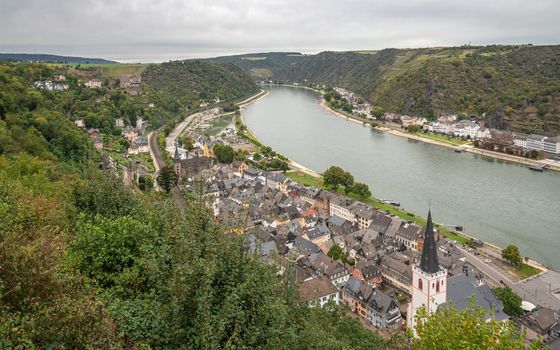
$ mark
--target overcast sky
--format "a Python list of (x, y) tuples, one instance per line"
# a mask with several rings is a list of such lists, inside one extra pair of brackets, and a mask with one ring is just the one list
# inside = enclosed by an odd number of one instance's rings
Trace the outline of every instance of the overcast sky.
[(104, 58), (130, 62), (160, 62), (172, 59), (189, 58), (264, 51), (296, 51), (311, 53), (327, 50), (350, 50), (461, 45), (532, 43), (537, 44), (558, 44), (560, 40), (560, 0), (343, 0), (0, 0), (0, 52), (50, 53)]

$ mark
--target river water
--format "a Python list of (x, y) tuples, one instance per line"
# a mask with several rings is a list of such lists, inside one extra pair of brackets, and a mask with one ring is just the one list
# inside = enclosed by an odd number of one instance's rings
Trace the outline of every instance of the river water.
[(375, 197), (396, 200), (407, 210), (426, 217), (429, 205), (435, 220), (443, 224), (464, 226), (465, 232), (485, 241), (504, 247), (509, 244), (517, 245), (522, 253), (560, 271), (560, 173), (548, 171), (536, 173), (521, 165), (467, 153), (456, 154), (450, 149), (375, 131), (370, 128), (340, 118), (320, 106), (320, 98), (317, 93), (303, 88), (279, 87), (267, 87), (269, 95), (249, 105), (243, 113), (246, 124), (260, 140), (282, 154), (317, 172), (322, 172), (332, 165), (337, 165), (352, 173), (357, 181), (367, 183)]

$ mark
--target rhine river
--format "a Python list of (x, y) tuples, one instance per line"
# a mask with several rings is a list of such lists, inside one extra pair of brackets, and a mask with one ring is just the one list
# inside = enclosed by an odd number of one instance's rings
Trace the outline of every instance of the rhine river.
[(443, 224), (464, 226), (465, 232), (485, 241), (504, 247), (508, 244), (516, 244), (522, 253), (560, 271), (560, 173), (548, 171), (541, 173), (531, 172), (528, 167), (467, 153), (454, 153), (452, 149), (411, 140), (377, 131), (340, 118), (320, 106), (320, 98), (317, 93), (303, 88), (281, 87), (267, 87), (269, 94), (248, 106), (242, 113), (248, 127), (260, 140), (282, 154), (317, 172), (322, 172), (332, 165), (337, 165), (352, 173), (357, 181), (367, 183), (376, 198), (398, 200), (406, 210), (425, 217), (431, 204), (433, 219)]

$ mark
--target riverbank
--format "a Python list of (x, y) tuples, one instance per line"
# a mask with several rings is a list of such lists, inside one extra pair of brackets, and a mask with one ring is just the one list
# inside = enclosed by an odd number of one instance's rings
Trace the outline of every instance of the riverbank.
[[(273, 135), (277, 135), (274, 130), (278, 127), (278, 132), (282, 132), (284, 123), (278, 122), (280, 116), (276, 113), (274, 119), (267, 121), (269, 119), (268, 115), (274, 111), (282, 110), (282, 105), (278, 105), (273, 103), (269, 103), (268, 101), (259, 102), (257, 106), (249, 108), (242, 115), (244, 124), (249, 123), (251, 130), (254, 126), (258, 128), (254, 130), (259, 132), (258, 136), (263, 138), (268, 145), (270, 140), (279, 139), (278, 142), (287, 142), (283, 141), (276, 136), (265, 137), (270, 133)], [(464, 222), (461, 218), (457, 219), (453, 217), (446, 216), (442, 216), (443, 220), (447, 224), (441, 224), (442, 229), (446, 229), (446, 235), (452, 239), (462, 243), (470, 241), (471, 237), (482, 238), (485, 242), (489, 235), (484, 231), (480, 231), (484, 233), (484, 234), (479, 235), (474, 232), (478, 232), (471, 230), (466, 234), (462, 232), (458, 233), (447, 230), (448, 226), (450, 229), (452, 224), (466, 227), (467, 222), (471, 228), (479, 222), (483, 222), (481, 226), (487, 226), (487, 220), (476, 220)], [(421, 225), (424, 224), (425, 219), (419, 216), (414, 215), (413, 212), (418, 212), (417, 207), (406, 209), (395, 207), (382, 203), (377, 198), (372, 198), (367, 201), (371, 206), (383, 211), (388, 210), (393, 214), (397, 215), (408, 221), (409, 220), (417, 222)], [(334, 159), (338, 159), (339, 155), (333, 154), (333, 160), (329, 161), (328, 157), (322, 161), (317, 161), (305, 156), (305, 149), (308, 145), (300, 141), (305, 140), (308, 136), (304, 135), (293, 130), (290, 132), (289, 130), (287, 135), (293, 135), (295, 139), (293, 140), (302, 148), (304, 156), (297, 156), (299, 160), (304, 160), (310, 164), (313, 164), (314, 169), (321, 170), (333, 164), (339, 164)], [(293, 180), (310, 185), (315, 186), (320, 183), (320, 174), (296, 162), (290, 162), (290, 168), (297, 171), (291, 172), (292, 179), (295, 175), (299, 174), (298, 179)], [(315, 117), (314, 112), (310, 111), (310, 117), (318, 123), (319, 123), (317, 127), (311, 128), (310, 132), (316, 131), (318, 127), (329, 125), (336, 125), (336, 128), (340, 129), (341, 125), (339, 121), (329, 121), (328, 119), (321, 119), (321, 117)], [(399, 141), (394, 138), (383, 137), (374, 133), (371, 137), (382, 140), (394, 140), (392, 141), (387, 141), (378, 145), (375, 149), (379, 152), (380, 149), (384, 149), (387, 142), (391, 143), (392, 147), (401, 144), (406, 145), (406, 142)], [(290, 125), (303, 117), (305, 114), (298, 114), (299, 110), (291, 108), (287, 108), (286, 110), (292, 117), (286, 116), (286, 121), (291, 121), (287, 124)], [(485, 244), (487, 248), (499, 253), (502, 249), (497, 245), (504, 247), (508, 244), (508, 240), (495, 242), (490, 239), (490, 240), (498, 245)], [(269, 89), (273, 99), (278, 99), (276, 96), (282, 96), (291, 97), (286, 100), (279, 99), (283, 103), (290, 103), (291, 99), (290, 99), (293, 94), (289, 92), (281, 93), (276, 94), (275, 90)], [(445, 158), (449, 158), (454, 160), (454, 162), (463, 162), (463, 160), (457, 159), (453, 152), (449, 152), (444, 149), (432, 152), (436, 154), (440, 154), (445, 153)], [(380, 192), (376, 194), (382, 198), (402, 199), (398, 195), (390, 194), (388, 193), (392, 191), (383, 190), (379, 187)], [(290, 150), (293, 146), (287, 148), (281, 145), (277, 142), (273, 142), (270, 144), (273, 148), (277, 148), (281, 153), (285, 153), (286, 149)], [(330, 152), (335, 152), (341, 148), (332, 149), (330, 143), (320, 146), (322, 143), (317, 143), (318, 147), (325, 147), (325, 151)], [(321, 102), (316, 99), (316, 94), (314, 98), (311, 94), (302, 91), (300, 94), (310, 96), (310, 102), (313, 103), (317, 106)], [(325, 130), (324, 138), (335, 138), (339, 135), (338, 132), (331, 132)], [(354, 141), (348, 143), (353, 145), (351, 147), (358, 147), (358, 149), (371, 149), (359, 142), (352, 142)], [(418, 145), (410, 143), (404, 148), (411, 148), (418, 149)], [(521, 172), (525, 175), (525, 169), (517, 167), (515, 171), (517, 173)], [(258, 110), (258, 120), (265, 120), (266, 122), (256, 122), (255, 110)], [(472, 160), (477, 158), (466, 157), (470, 159), (466, 163), (473, 162), (481, 162), (481, 160)], [(294, 157), (294, 153), (296, 156), (300, 153), (290, 151), (288, 153), (290, 157)], [(274, 108), (270, 112), (266, 109), (262, 109), (261, 105), (265, 105), (269, 108)], [(468, 216), (468, 214), (473, 215), (471, 210), (467, 210), (463, 216)], [(316, 154), (322, 152), (316, 152), (309, 148), (309, 154)], [(368, 177), (362, 173), (357, 176), (363, 179)], [(318, 113), (323, 113), (323, 118), (325, 111), (324, 107), (319, 107), (321, 111)], [(348, 126), (348, 130), (359, 130), (353, 126), (352, 126)], [(357, 133), (359, 134), (368, 133), (366, 128), (365, 130)], [(346, 119), (346, 117), (338, 116), (338, 118), (332, 118), (335, 119)], [(263, 131), (262, 128), (269, 129), (268, 133)], [(379, 160), (384, 160), (383, 156), (379, 155), (375, 156), (380, 156)], [(389, 173), (396, 174), (389, 168)], [(435, 196), (428, 195), (429, 198), (435, 198)], [(371, 151), (365, 152), (371, 156)], [(387, 152), (383, 150), (383, 154), (387, 154)], [(531, 173), (525, 176), (533, 176)], [(527, 255), (534, 256), (528, 252)], [(394, 181), (384, 181), (387, 182), (396, 182)], [(380, 195), (382, 192), (385, 197)], [(407, 199), (406, 194), (403, 198)], [(293, 117), (294, 115), (298, 116), (297, 118)], [(515, 230), (511, 232), (518, 233)], [(260, 139), (258, 143), (262, 143)], [(450, 149), (449, 145), (446, 149)], [(489, 163), (485, 162), (481, 165)], [(480, 216), (480, 213), (475, 214)], [(542, 268), (539, 263), (539, 268)], [(501, 166), (503, 169), (505, 165)], [(288, 144), (292, 144), (289, 141)], [(458, 167), (454, 167), (455, 170)], [(378, 173), (377, 176), (381, 176)]]
[[(481, 149), (475, 147), (471, 145), (457, 145), (436, 140), (432, 138), (423, 137), (423, 136), (383, 126), (370, 126), (375, 130), (388, 133), (397, 136), (406, 138), (439, 146), (454, 149), (460, 148), (465, 151), (471, 153), (490, 158), (498, 159), (527, 166), (529, 167), (547, 165), (547, 169), (560, 172), (560, 163), (543, 160), (539, 161), (513, 155)], [(336, 111), (327, 105), (326, 102), (322, 96), (322, 92), (314, 89), (307, 88), (314, 91), (321, 93), (321, 99), (320, 105), (334, 115), (347, 121), (362, 125), (367, 125), (368, 121)], [(290, 86), (294, 88), (299, 86)]]

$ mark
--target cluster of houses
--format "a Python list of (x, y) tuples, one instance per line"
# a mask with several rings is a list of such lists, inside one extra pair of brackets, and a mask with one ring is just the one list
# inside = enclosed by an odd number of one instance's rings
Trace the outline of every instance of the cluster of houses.
[[(342, 195), (296, 183), (280, 172), (268, 172), (247, 166), (244, 162), (235, 161), (229, 165), (210, 165), (197, 172), (206, 179), (205, 192), (215, 217), (231, 234), (246, 234), (247, 251), (270, 263), (278, 265), (281, 271), (293, 270), (300, 283), (299, 296), (311, 306), (322, 306), (329, 302), (348, 304), (353, 312), (362, 317), (374, 327), (386, 332), (391, 332), (404, 328), (406, 305), (415, 295), (414, 281), (415, 275), (414, 269), (423, 254), (426, 229), (415, 224), (381, 211)], [(429, 248), (437, 252), (438, 266), (445, 270), (447, 293), (447, 301), (460, 301), (461, 307), (467, 307), (467, 303), (461, 301), (465, 294), (460, 292), (466, 288), (479, 297), (481, 306), (506, 320), (501, 303), (481, 280), (481, 274), (471, 265), (465, 262), (454, 242), (448, 240), (434, 231), (430, 220), (429, 227), (433, 232), (434, 246)], [(337, 250), (342, 252), (343, 258), (332, 253)]]
[[(395, 113), (386, 113), (379, 119), (390, 122), (399, 122), (405, 129), (414, 124), (426, 131), (430, 132), (473, 140), (478, 140), (498, 145), (503, 147), (495, 147), (495, 151), (502, 151), (505, 147), (514, 148), (510, 153), (522, 155), (524, 153), (532, 151), (541, 151), (550, 156), (556, 156), (560, 155), (560, 136), (549, 137), (544, 135), (515, 133), (487, 128), (478, 121), (470, 120), (458, 120), (456, 115), (451, 114), (439, 116), (436, 121), (429, 122), (426, 118), (414, 116), (402, 115)], [(374, 119), (370, 112), (372, 106), (354, 93), (345, 89), (336, 87), (335, 90), (353, 106), (353, 114), (367, 118)]]
[(352, 113), (367, 118), (371, 116), (370, 112), (372, 107), (371, 104), (366, 101), (362, 98), (356, 94), (348, 90), (338, 87), (336, 87), (333, 89), (349, 102), (352, 106)]
[(64, 91), (69, 89), (69, 84), (65, 83), (66, 79), (67, 78), (63, 75), (58, 75), (54, 77), (53, 76), (53, 80), (47, 80), (35, 81), (33, 85), (36, 89), (46, 90), (51, 91)]
[[(128, 125), (122, 129), (122, 136), (130, 142), (130, 146), (128, 149), (127, 153), (133, 155), (141, 154), (145, 153), (149, 153), (149, 146), (147, 137), (144, 135), (146, 131), (147, 125), (141, 117), (137, 117), (135, 127)], [(122, 118), (116, 119), (116, 126), (122, 128), (124, 122)]]
[(118, 79), (118, 83), (119, 87), (126, 90), (128, 94), (133, 95), (140, 95), (142, 92), (141, 78), (140, 76), (132, 75), (123, 75)]
[[(205, 179), (203, 189), (214, 216), (230, 234), (245, 234), (246, 252), (278, 267), (280, 273), (292, 272), (299, 282), (299, 298), (313, 307), (321, 307), (328, 303), (347, 303), (351, 311), (382, 332), (391, 333), (407, 327), (414, 330), (414, 316), (418, 308), (424, 306), (434, 312), (439, 308), (453, 303), (459, 311), (468, 308), (470, 297), (475, 296), (477, 305), (487, 312), (487, 317), (505, 321), (510, 317), (504, 313), (502, 303), (485, 282), (482, 273), (466, 261), (456, 243), (440, 235), (429, 214), (426, 226), (422, 227), (340, 194), (300, 184), (280, 172), (268, 172), (248, 166), (245, 162), (235, 161), (230, 164), (213, 164), (208, 157), (208, 163), (193, 171)], [(535, 334), (546, 333), (551, 340), (557, 337), (556, 326), (545, 321), (558, 319), (556, 312), (539, 306), (519, 320), (520, 327), (530, 327)], [(204, 155), (183, 164), (193, 169)], [(182, 156), (175, 154), (178, 161)]]

